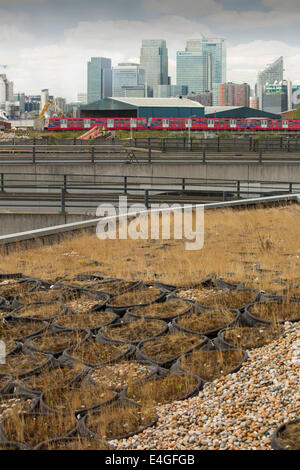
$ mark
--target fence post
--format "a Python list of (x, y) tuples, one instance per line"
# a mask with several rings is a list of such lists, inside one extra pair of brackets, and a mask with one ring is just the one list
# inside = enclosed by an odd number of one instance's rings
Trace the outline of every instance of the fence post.
[(226, 202), (227, 198), (227, 195), (225, 191), (223, 191), (223, 202)]
[(151, 146), (149, 146), (148, 149), (148, 163), (151, 163)]
[(182, 191), (185, 191), (185, 178), (182, 178)]
[(65, 201), (66, 191), (63, 187), (61, 190), (61, 213), (64, 214), (65, 214)]
[(164, 137), (162, 140), (162, 151), (165, 152), (166, 150), (166, 141)]
[(262, 150), (259, 150), (259, 156), (258, 154), (259, 158), (259, 162), (261, 165), (262, 161)]
[(127, 176), (124, 176), (124, 194), (127, 194)]
[(147, 190), (149, 189), (145, 190), (145, 205), (146, 209), (149, 209), (149, 190)]
[(202, 163), (206, 163), (206, 150), (207, 149), (203, 148), (202, 155)]
[(95, 148), (93, 145), (91, 148), (91, 163), (95, 163)]
[(240, 182), (238, 179), (237, 184), (237, 197), (240, 198)]
[(1, 192), (4, 192), (4, 173), (1, 173)]
[(64, 189), (67, 190), (67, 175), (63, 175), (64, 177)]
[(190, 141), (190, 150), (192, 153), (193, 149), (193, 139), (191, 136)]
[(252, 149), (252, 138), (250, 135), (249, 140), (249, 151), (253, 150)]
[(217, 152), (220, 152), (220, 138), (218, 135), (217, 140)]
[(36, 162), (36, 149), (35, 145), (33, 145), (32, 150), (32, 161), (34, 165)]
[(290, 152), (290, 139), (288, 139), (288, 144), (287, 151)]
[(293, 183), (290, 183), (289, 186), (289, 192), (292, 193), (293, 191)]

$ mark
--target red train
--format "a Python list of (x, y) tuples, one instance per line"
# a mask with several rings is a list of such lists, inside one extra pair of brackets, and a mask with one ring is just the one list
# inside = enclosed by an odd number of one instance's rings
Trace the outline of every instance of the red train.
[(50, 118), (44, 128), (50, 131), (69, 131), (88, 130), (94, 127), (98, 126), (106, 130), (176, 130), (180, 131), (188, 129), (202, 131), (212, 131), (216, 130), (231, 131), (245, 131), (300, 131), (300, 120), (290, 119), (268, 119), (262, 118), (252, 119), (206, 118), (115, 118)]
[(11, 125), (8, 121), (4, 120), (1, 120), (0, 118), (0, 131), (6, 130), (10, 130), (11, 129)]

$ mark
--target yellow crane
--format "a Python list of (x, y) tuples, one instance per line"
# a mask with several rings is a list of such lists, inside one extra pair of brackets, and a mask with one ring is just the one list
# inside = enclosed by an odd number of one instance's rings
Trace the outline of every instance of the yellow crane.
[(58, 107), (54, 101), (55, 100), (47, 100), (47, 101), (42, 110), (38, 118), (38, 120), (44, 119), (43, 118), (46, 112), (50, 105), (54, 107), (60, 111), (63, 116), (64, 116), (64, 114), (63, 110)]

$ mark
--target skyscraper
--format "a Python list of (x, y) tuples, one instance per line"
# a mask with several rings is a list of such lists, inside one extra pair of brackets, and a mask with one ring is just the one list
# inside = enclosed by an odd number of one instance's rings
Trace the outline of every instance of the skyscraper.
[(213, 106), (238, 106), (249, 107), (250, 91), (250, 87), (247, 83), (241, 84), (237, 84), (231, 82), (227, 83), (214, 85), (213, 94)]
[(165, 40), (143, 40), (140, 55), (140, 62), (141, 66), (145, 71), (145, 83), (149, 90), (150, 94), (155, 93), (155, 85), (161, 85), (168, 84), (168, 52)]
[(108, 97), (112, 97), (112, 78), (111, 59), (107, 58), (99, 57), (92, 57), (88, 63), (87, 70), (87, 86), (88, 104), (98, 100)]
[(125, 96), (125, 92), (124, 87), (140, 87), (145, 85), (145, 71), (139, 64), (133, 63), (119, 63), (117, 67), (112, 68), (112, 97), (120, 97)]
[(186, 46), (185, 51), (181, 51), (177, 52), (177, 85), (187, 85), (189, 89), (189, 93), (194, 93), (198, 94), (208, 91), (212, 91), (214, 84), (226, 83), (226, 44), (225, 39), (219, 38), (204, 38), (196, 40), (188, 40)]
[(273, 83), (276, 81), (281, 82), (283, 79), (284, 64), (283, 63), (283, 57), (281, 56), (275, 61), (271, 64), (269, 64), (267, 68), (258, 73), (258, 77), (256, 90), (257, 96), (259, 99), (259, 109), (264, 111), (264, 88), (267, 83)]

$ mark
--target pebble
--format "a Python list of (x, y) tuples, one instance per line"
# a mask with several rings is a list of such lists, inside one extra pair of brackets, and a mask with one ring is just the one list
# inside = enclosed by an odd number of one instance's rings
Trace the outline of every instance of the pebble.
[(237, 373), (225, 376), (205, 385), (200, 394), (187, 400), (156, 407), (159, 420), (155, 427), (149, 428), (143, 432), (128, 439), (111, 441), (118, 450), (131, 450), (138, 449), (149, 450), (153, 449), (162, 450), (216, 450), (220, 449), (233, 450), (271, 450), (271, 438), (273, 433), (281, 424), (300, 416), (300, 374), (299, 365), (295, 363), (293, 353), (299, 354), (300, 323), (284, 323), (285, 335), (265, 346), (247, 352), (249, 357)]

